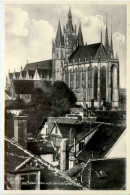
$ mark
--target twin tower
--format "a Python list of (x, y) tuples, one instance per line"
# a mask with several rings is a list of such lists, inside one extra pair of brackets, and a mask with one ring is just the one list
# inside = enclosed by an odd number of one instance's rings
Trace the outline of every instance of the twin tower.
[(112, 34), (111, 32), (111, 39), (109, 43), (109, 41), (107, 24), (107, 20), (106, 22), (105, 45), (103, 45), (102, 40), (102, 31), (101, 34), (101, 43), (95, 43), (90, 45), (84, 44), (81, 26), (81, 23), (77, 32), (76, 26), (74, 27), (72, 22), (72, 18), (71, 9), (69, 9), (68, 16), (68, 20), (66, 26), (63, 27), (63, 33), (62, 33), (60, 21), (59, 22), (56, 36), (55, 41), (52, 42), (52, 78), (53, 82), (57, 80), (61, 80), (65, 81), (68, 85), (75, 93), (77, 97), (77, 103), (82, 105), (85, 100), (89, 107), (92, 98), (94, 101), (94, 106), (99, 107), (104, 99), (108, 102), (112, 104), (112, 108), (113, 107), (119, 108), (119, 62), (117, 54), (115, 58), (114, 56)]

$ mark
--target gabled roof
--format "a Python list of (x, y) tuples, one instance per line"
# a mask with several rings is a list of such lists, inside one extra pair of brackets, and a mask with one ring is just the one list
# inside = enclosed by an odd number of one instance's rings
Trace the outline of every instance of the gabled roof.
[[(120, 190), (125, 186), (126, 182), (126, 159), (124, 158), (112, 158), (110, 159), (91, 159), (85, 166), (82, 171), (82, 173), (83, 185), (84, 185), (92, 190)], [(89, 179), (90, 177), (91, 179), (91, 180)], [(85, 179), (87, 180), (84, 180)]]
[(99, 129), (93, 136), (87, 144), (85, 148), (79, 153), (78, 157), (77, 157), (79, 161), (86, 162), (90, 159), (94, 158), (96, 159), (100, 158), (104, 158), (105, 156), (108, 152), (113, 146), (124, 131), (125, 130), (125, 126), (118, 125), (114, 125), (102, 124), (99, 128)]
[(92, 44), (83, 46), (78, 46), (76, 50), (71, 54), (69, 58), (69, 62), (72, 63), (74, 58), (75, 60), (75, 62), (79, 62), (79, 57), (81, 62), (85, 61), (85, 56), (87, 61), (88, 61), (92, 59), (93, 61), (95, 58), (97, 53), (101, 46), (102, 45), (102, 51), (106, 56), (107, 54), (107, 52), (105, 48), (102, 44), (102, 43), (94, 43), (96, 44)]
[(40, 77), (42, 78), (47, 76), (46, 73), (47, 75), (47, 70), (45, 69), (40, 69), (38, 68), (37, 70)]
[(16, 78), (17, 79), (18, 79), (20, 75), (20, 72), (16, 72), (14, 73)]
[(31, 70), (36, 70), (37, 68), (42, 69), (50, 70), (51, 72), (52, 68), (52, 59), (48, 60), (42, 61), (26, 64), (26, 65), (24, 69), (24, 71)]
[(28, 70), (29, 76), (33, 77), (35, 73), (35, 70)]
[[(44, 184), (41, 184), (40, 189), (48, 190), (51, 189), (56, 190), (54, 189), (65, 190), (81, 190), (83, 189), (81, 185), (72, 180), (69, 176), (66, 176), (59, 171), (59, 170), (55, 168), (47, 162), (39, 157), (33, 154), (15, 142), (7, 138), (5, 138), (5, 173), (10, 173), (12, 174), (24, 171), (26, 171), (26, 167), (23, 167), (23, 166), (26, 162), (28, 163), (31, 157), (35, 162), (37, 162), (39, 168), (36, 169), (41, 171), (41, 182), (44, 182)], [(31, 167), (27, 169), (27, 174), (28, 172), (28, 171), (33, 171), (33, 169), (31, 170)], [(50, 186), (45, 184), (49, 182), (50, 182)], [(56, 182), (56, 186), (55, 184)]]
[(32, 94), (36, 88), (40, 88), (45, 92), (49, 90), (51, 86), (51, 81), (37, 80), (13, 80), (14, 89), (16, 94)]
[(21, 74), (22, 72), (22, 77), (24, 77), (25, 79), (27, 72), (28, 71), (22, 71)]
[(13, 80), (14, 89), (16, 94), (32, 94), (34, 90), (34, 81), (32, 80)]
[(26, 152), (24, 150), (21, 146), (17, 145), (16, 143), (11, 140), (7, 138), (5, 138), (5, 172), (12, 173), (13, 173), (16, 167), (18, 166), (30, 157), (30, 155)]
[(13, 74), (15, 73), (9, 73), (9, 78), (12, 79), (13, 79)]
[(83, 124), (70, 124), (60, 123), (56, 123), (60, 131), (63, 138), (69, 138), (70, 134), (70, 129), (74, 137), (76, 137), (76, 136), (80, 131), (83, 126)]
[(43, 128), (46, 122), (47, 122), (48, 126), (48, 135), (52, 129), (53, 126), (55, 122), (62, 123), (66, 123), (70, 124), (73, 123), (77, 123), (78, 121), (78, 119), (73, 117), (74, 118), (68, 117), (47, 117), (49, 118), (44, 118), (43, 121), (40, 126), (38, 132)]
[(71, 139), (73, 136), (73, 138), (75, 137), (76, 144), (77, 143), (86, 136), (91, 132), (97, 127), (99, 126), (99, 123), (78, 123), (70, 124), (60, 123), (56, 123), (56, 124), (58, 127), (60, 131), (63, 138), (65, 138), (69, 139), (70, 143), (71, 143), (70, 147), (74, 146), (73, 145), (73, 140), (74, 139), (70, 140), (70, 129), (71, 131), (71, 136), (72, 134)]

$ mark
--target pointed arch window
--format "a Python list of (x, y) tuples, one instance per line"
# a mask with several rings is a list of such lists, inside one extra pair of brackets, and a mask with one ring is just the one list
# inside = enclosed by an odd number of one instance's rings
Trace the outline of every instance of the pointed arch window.
[(100, 80), (101, 92), (101, 100), (106, 99), (106, 68), (104, 65), (101, 69), (101, 73), (100, 78), (101, 76)]
[(94, 100), (97, 100), (97, 95), (98, 81), (98, 69), (95, 65), (94, 70)]

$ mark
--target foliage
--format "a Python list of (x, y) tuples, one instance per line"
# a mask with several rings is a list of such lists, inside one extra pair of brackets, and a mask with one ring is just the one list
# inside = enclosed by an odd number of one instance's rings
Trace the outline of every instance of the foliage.
[(75, 105), (75, 104), (77, 100), (73, 91), (71, 91), (71, 90), (67, 85), (67, 84), (62, 81), (55, 81), (52, 86), (50, 95), (51, 105), (52, 103), (51, 111), (52, 109), (51, 114), (54, 116), (64, 116), (65, 114), (70, 112), (70, 107), (74, 105)]
[(106, 110), (111, 110), (112, 106), (113, 105), (109, 102), (106, 102)]
[(49, 113), (53, 116), (63, 116), (68, 113), (70, 113), (70, 104), (67, 98), (63, 98), (58, 101), (55, 101), (52, 105), (51, 109), (51, 113)]
[(43, 104), (46, 105), (50, 103), (48, 94), (43, 91), (42, 89), (38, 88), (36, 88), (33, 93), (31, 99), (31, 105)]

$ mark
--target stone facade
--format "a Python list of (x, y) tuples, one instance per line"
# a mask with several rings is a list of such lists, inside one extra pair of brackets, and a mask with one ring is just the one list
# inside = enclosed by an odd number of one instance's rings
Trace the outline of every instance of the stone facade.
[(102, 40), (102, 31), (101, 34), (101, 42), (96, 44), (84, 45), (81, 24), (79, 26), (78, 36), (76, 33), (76, 28), (77, 27), (73, 28), (71, 10), (69, 10), (68, 17), (68, 21), (66, 25), (63, 29), (63, 35), (61, 30), (60, 21), (58, 26), (56, 38), (53, 42), (52, 48), (53, 70), (53, 82), (56, 80), (61, 80), (65, 81), (68, 85), (75, 93), (77, 97), (78, 103), (79, 104), (83, 105), (84, 98), (89, 108), (91, 105), (91, 99), (94, 99), (94, 106), (99, 107), (102, 103), (104, 99), (108, 102), (112, 104), (112, 107), (119, 107), (119, 62), (118, 57), (114, 58), (112, 36), (111, 37), (111, 43), (109, 47), (108, 30), (106, 24), (105, 46), (103, 45)]
[(70, 8), (68, 14), (68, 19), (67, 23), (63, 28), (63, 33), (62, 31), (60, 21), (59, 22), (56, 37), (52, 42), (52, 59), (50, 60), (32, 63), (27, 63), (24, 69), (19, 72), (9, 73), (6, 84), (6, 90), (9, 90), (12, 97), (15, 97), (15, 93), (13, 87), (12, 80), (33, 80), (38, 81), (43, 80), (53, 82), (57, 80), (61, 80), (67, 83), (69, 87), (73, 90), (77, 97), (77, 103), (83, 106), (83, 102), (86, 101), (87, 106), (90, 107), (92, 98), (94, 101), (94, 106), (99, 107), (103, 104), (104, 99), (114, 107), (119, 108), (119, 61), (117, 55), (114, 57), (113, 43), (112, 38), (112, 32), (111, 35), (111, 40), (109, 45), (108, 30), (106, 22), (105, 45), (103, 45), (102, 40), (102, 30), (101, 33), (101, 42), (89, 45), (84, 44), (82, 32), (81, 24), (79, 25), (78, 34), (76, 24), (74, 28), (72, 21), (72, 16)]

